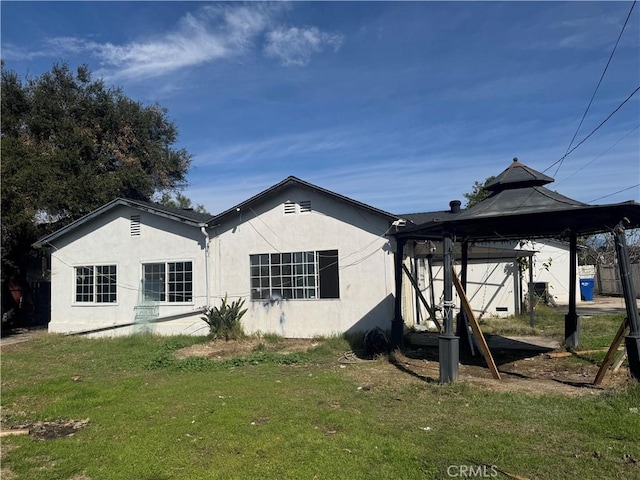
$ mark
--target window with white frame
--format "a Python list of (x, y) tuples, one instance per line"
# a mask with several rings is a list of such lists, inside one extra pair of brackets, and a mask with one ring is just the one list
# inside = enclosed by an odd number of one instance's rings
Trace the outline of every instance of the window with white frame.
[(143, 299), (146, 301), (179, 303), (193, 301), (193, 267), (191, 261), (183, 261), (179, 262), (169, 262), (151, 263), (143, 264)]
[(251, 300), (272, 299), (339, 299), (338, 250), (327, 250), (325, 251), (308, 251), (285, 253), (257, 254), (250, 255), (250, 270)]
[(116, 265), (97, 265), (93, 266), (81, 266), (75, 267), (76, 286), (75, 299), (76, 303), (116, 303), (117, 299), (117, 270)]

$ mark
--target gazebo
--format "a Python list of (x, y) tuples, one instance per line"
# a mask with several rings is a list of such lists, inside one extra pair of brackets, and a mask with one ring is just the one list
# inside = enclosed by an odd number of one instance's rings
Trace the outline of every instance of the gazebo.
[(452, 251), (454, 242), (460, 242), (462, 250), (461, 284), (466, 291), (467, 248), (470, 242), (553, 238), (568, 240), (570, 247), (570, 271), (569, 310), (565, 318), (565, 346), (576, 347), (579, 340), (579, 320), (576, 309), (577, 236), (610, 232), (614, 237), (630, 332), (625, 338), (630, 372), (636, 379), (640, 380), (640, 325), (633, 284), (631, 280), (625, 229), (640, 227), (640, 204), (634, 201), (605, 205), (589, 205), (569, 198), (546, 188), (554, 179), (523, 164), (515, 158), (512, 164), (484, 188), (490, 192), (488, 197), (470, 208), (455, 215), (434, 218), (426, 223), (409, 226), (395, 233), (396, 247), (395, 280), (396, 289), (394, 318), (392, 322), (391, 343), (397, 348), (402, 346), (404, 325), (401, 300), (404, 248), (407, 242), (425, 240), (442, 241), (444, 270), (444, 330), (439, 339), (440, 383), (449, 383), (458, 379), (459, 337), (455, 335), (453, 327), (453, 288)]

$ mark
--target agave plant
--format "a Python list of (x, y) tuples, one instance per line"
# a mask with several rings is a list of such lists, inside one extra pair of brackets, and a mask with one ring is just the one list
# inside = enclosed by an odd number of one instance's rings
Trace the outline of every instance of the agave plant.
[(240, 338), (244, 336), (244, 332), (240, 320), (247, 311), (247, 309), (242, 309), (244, 303), (244, 299), (238, 299), (230, 303), (229, 302), (226, 294), (220, 306), (213, 306), (205, 310), (205, 316), (200, 318), (209, 325), (211, 338), (223, 338), (227, 341)]

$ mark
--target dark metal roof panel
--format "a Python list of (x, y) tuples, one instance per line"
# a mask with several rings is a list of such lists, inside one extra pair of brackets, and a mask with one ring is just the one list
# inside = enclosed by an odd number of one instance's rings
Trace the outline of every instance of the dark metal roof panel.
[(474, 218), (488, 216), (495, 216), (518, 213), (522, 214), (555, 210), (564, 210), (570, 208), (577, 208), (586, 206), (587, 204), (577, 201), (541, 186), (533, 186), (528, 188), (510, 189), (495, 192), (487, 198), (470, 208), (461, 213), (457, 218), (462, 219)]
[(617, 204), (592, 206), (588, 205), (561, 209), (531, 211), (527, 213), (517, 211), (510, 214), (485, 216), (424, 224), (410, 227), (398, 232), (396, 236), (411, 239), (441, 239), (445, 232), (467, 239), (477, 241), (502, 239), (565, 238), (570, 233), (582, 235), (612, 231), (621, 221), (626, 228), (640, 228), (640, 204), (632, 201)]
[(448, 210), (446, 211), (423, 212), (402, 214), (398, 215), (400, 217), (410, 222), (415, 225), (418, 225), (436, 221), (441, 221), (447, 219), (451, 219), (457, 217), (465, 210), (455, 213)]
[(198, 212), (192, 209), (186, 209), (166, 206), (151, 202), (125, 199), (133, 205), (137, 205), (152, 209), (156, 211), (165, 213), (169, 215), (199, 223), (207, 223), (214, 217), (211, 214)]
[(484, 187), (488, 191), (497, 191), (509, 188), (521, 188), (525, 186), (541, 186), (553, 182), (554, 179), (527, 166), (514, 159), (513, 163), (492, 181)]

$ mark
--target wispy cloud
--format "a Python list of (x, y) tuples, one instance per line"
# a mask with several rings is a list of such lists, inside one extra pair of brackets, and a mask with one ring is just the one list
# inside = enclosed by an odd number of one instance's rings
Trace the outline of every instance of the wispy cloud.
[(321, 52), (326, 47), (332, 47), (336, 52), (343, 43), (343, 35), (323, 32), (315, 27), (305, 28), (292, 27), (288, 28), (279, 28), (267, 33), (267, 43), (264, 49), (267, 56), (278, 58), (283, 65), (306, 65), (314, 54)]
[(162, 76), (187, 68), (241, 57), (251, 51), (257, 51), (288, 66), (303, 66), (309, 63), (312, 57), (329, 47), (337, 50), (343, 42), (343, 35), (321, 31), (316, 26), (300, 27), (287, 25), (279, 21), (285, 6), (278, 4), (251, 4), (247, 5), (210, 5), (188, 13), (180, 19), (173, 30), (150, 38), (142, 38), (124, 44), (101, 43), (88, 39), (73, 37), (57, 37), (48, 39), (36, 50), (28, 50), (10, 45), (3, 45), (3, 57), (8, 58), (62, 57), (88, 52), (100, 61), (102, 68), (98, 73), (107, 79), (135, 80)]

